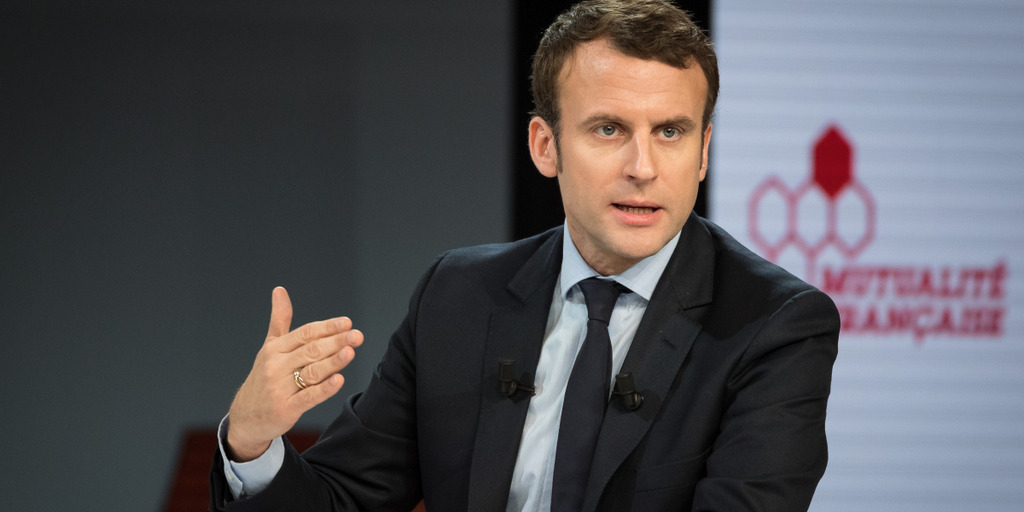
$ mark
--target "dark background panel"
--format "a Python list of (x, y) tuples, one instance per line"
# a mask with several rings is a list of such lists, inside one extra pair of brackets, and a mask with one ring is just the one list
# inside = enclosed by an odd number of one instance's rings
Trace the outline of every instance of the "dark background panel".
[(335, 415), (344, 397), (364, 387), (404, 309), (415, 282), (436, 254), (451, 247), (509, 240), (508, 162), (510, 9), (467, 0), (440, 4), (402, 1), (316, 2), (49, 2), (14, 0), (0, 4), (0, 313), (5, 333), (0, 367), (3, 455), (0, 459), (0, 510), (157, 510), (167, 489), (182, 433), (189, 427), (212, 427), (221, 419), (265, 335), (272, 286), (288, 286), (296, 307), (295, 324), (345, 313), (368, 337), (340, 395), (304, 417), (300, 426), (319, 428)]

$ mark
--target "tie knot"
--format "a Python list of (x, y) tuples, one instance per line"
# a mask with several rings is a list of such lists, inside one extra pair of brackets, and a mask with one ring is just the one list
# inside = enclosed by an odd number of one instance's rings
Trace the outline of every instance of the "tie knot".
[(621, 292), (626, 288), (612, 280), (606, 280), (593, 277), (579, 282), (578, 285), (583, 293), (587, 307), (589, 319), (599, 321), (605, 324), (608, 324), (617, 299)]

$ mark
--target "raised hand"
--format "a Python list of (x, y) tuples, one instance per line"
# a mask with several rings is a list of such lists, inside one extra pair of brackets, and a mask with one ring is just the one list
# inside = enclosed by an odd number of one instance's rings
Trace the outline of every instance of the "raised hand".
[(336, 394), (344, 384), (344, 377), (338, 373), (354, 359), (354, 349), (363, 343), (363, 334), (352, 328), (352, 321), (347, 316), (306, 324), (290, 332), (292, 307), (287, 291), (281, 287), (273, 289), (271, 318), (267, 337), (255, 360), (252, 370), (237, 393), (230, 407), (227, 440), (231, 458), (238, 462), (245, 462), (256, 458), (266, 451), (272, 441), (292, 428), (302, 414)]

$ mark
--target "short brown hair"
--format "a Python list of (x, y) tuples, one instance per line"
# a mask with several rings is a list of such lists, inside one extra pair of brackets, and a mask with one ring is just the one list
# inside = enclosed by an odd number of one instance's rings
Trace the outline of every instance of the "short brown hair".
[(688, 68), (695, 61), (704, 72), (708, 87), (702, 121), (702, 133), (709, 125), (719, 91), (719, 78), (717, 60), (711, 41), (703, 31), (695, 25), (687, 13), (664, 0), (588, 0), (576, 4), (562, 14), (547, 28), (532, 61), (531, 84), (535, 110), (532, 114), (545, 120), (551, 127), (556, 137), (559, 132), (558, 80), (564, 64), (580, 44), (600, 38), (608, 38), (613, 48), (629, 56), (647, 60), (654, 60), (679, 68)]

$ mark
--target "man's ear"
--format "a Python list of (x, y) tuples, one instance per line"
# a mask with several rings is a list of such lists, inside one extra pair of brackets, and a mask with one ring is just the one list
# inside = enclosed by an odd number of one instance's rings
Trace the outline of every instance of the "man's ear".
[(703, 137), (703, 145), (699, 181), (703, 181), (705, 179), (708, 166), (709, 150), (710, 139), (711, 137), (713, 125), (709, 122)]
[(531, 120), (529, 126), (529, 145), (531, 157), (539, 172), (544, 176), (550, 178), (557, 177), (558, 159), (555, 137), (551, 128), (545, 120), (535, 115)]

